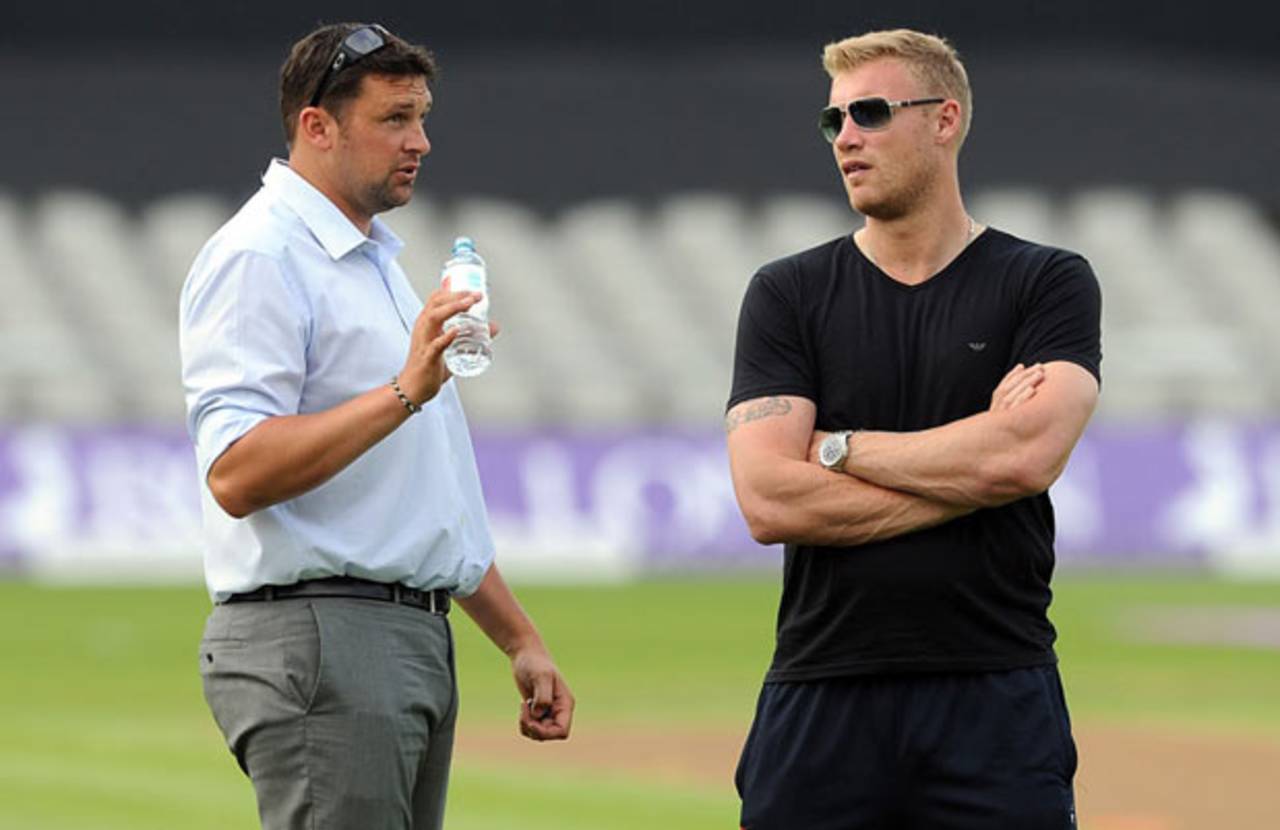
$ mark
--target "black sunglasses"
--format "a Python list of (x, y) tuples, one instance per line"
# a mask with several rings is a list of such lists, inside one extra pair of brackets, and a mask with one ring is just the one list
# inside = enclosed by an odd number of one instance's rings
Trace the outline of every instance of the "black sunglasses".
[(858, 127), (865, 130), (878, 130), (886, 128), (891, 120), (895, 109), (943, 102), (948, 99), (938, 97), (896, 101), (890, 101), (881, 97), (873, 97), (854, 100), (843, 106), (829, 106), (821, 111), (819, 119), (819, 127), (823, 136), (829, 143), (834, 142), (843, 125), (843, 118), (845, 111)]
[(350, 33), (341, 43), (320, 81), (310, 101), (310, 107), (318, 106), (332, 79), (343, 69), (351, 66), (388, 45), (391, 37), (390, 33), (380, 24), (370, 24), (358, 28)]

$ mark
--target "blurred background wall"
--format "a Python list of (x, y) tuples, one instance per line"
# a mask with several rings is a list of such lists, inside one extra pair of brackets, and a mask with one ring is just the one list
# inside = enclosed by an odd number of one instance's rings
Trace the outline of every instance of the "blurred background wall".
[(1099, 414), (1055, 493), (1064, 563), (1142, 563), (1274, 573), (1280, 569), (1280, 342), (1280, 188), (1273, 158), (1280, 129), (1280, 10), (1238, 0), (1203, 6), (1145, 3), (908, 2), (873, 10), (850, 4), (739, 2), (350, 4), (326, 1), (27, 5), (10, 10), (0, 40), (0, 424), (0, 562), (11, 572), (80, 577), (197, 576), (199, 522), (192, 456), (184, 433), (176, 348), (176, 296), (195, 250), (255, 187), (270, 156), (283, 154), (275, 76), (289, 44), (316, 24), (363, 16), (433, 48), (443, 67), (428, 128), (433, 145), (413, 204), (388, 216), (409, 243), (402, 261), (421, 292), (433, 284), (453, 233), (473, 235), (490, 264), (496, 316), (505, 325), (493, 371), (463, 386), (499, 542), (512, 569), (531, 575), (617, 577), (656, 570), (775, 566), (777, 558), (748, 539), (733, 503), (719, 425), (728, 388), (734, 320), (743, 289), (757, 265), (856, 228), (815, 123), (828, 86), (817, 57), (825, 41), (872, 28), (907, 25), (948, 36), (963, 54), (975, 92), (975, 122), (961, 161), (968, 205), (980, 222), (1085, 253), (1104, 288), (1104, 393)]
[(945, 34), (962, 50), (976, 91), (976, 119), (964, 161), (969, 185), (1033, 184), (1059, 192), (1097, 185), (1140, 185), (1165, 193), (1195, 186), (1226, 188), (1278, 206), (1272, 159), (1280, 113), (1275, 42), (1280, 12), (1265, 3), (1225, 0), (1211, 5), (1086, 0), (1058, 3), (993, 0), (977, 5), (931, 0), (889, 4), (778, 3), (744, 0), (629, 4), (570, 2), (379, 3), (300, 2), (259, 3), (230, 0), (213, 4), (30, 4), (11, 10), (0, 38), (0, 88), (11, 112), (0, 128), (0, 175), (8, 188), (24, 195), (64, 186), (94, 189), (135, 206), (176, 191), (199, 190), (239, 198), (255, 187), (251, 172), (282, 145), (274, 95), (276, 72), (289, 44), (316, 24), (364, 14), (434, 48), (444, 67), (431, 126), (436, 151), (424, 185), (442, 199), (486, 193), (543, 208), (560, 208), (596, 196), (654, 197), (700, 187), (744, 197), (787, 191), (834, 192), (826, 151), (810, 128), (826, 87), (816, 56), (825, 41), (870, 28), (905, 25)]

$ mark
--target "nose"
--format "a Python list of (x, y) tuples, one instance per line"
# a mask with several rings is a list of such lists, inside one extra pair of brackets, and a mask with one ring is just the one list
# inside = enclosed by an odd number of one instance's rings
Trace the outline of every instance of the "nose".
[(834, 143), (842, 148), (856, 149), (863, 144), (864, 137), (862, 132), (847, 112), (842, 112), (842, 118), (841, 127)]
[(416, 128), (411, 131), (406, 144), (406, 150), (421, 156), (429, 153), (431, 148), (430, 142), (426, 134), (425, 125), (418, 121)]

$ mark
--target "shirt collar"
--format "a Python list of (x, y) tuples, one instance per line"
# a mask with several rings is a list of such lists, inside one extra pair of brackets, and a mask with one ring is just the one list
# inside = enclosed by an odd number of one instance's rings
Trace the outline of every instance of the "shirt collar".
[(366, 242), (376, 249), (375, 257), (383, 264), (395, 256), (403, 247), (403, 241), (376, 216), (372, 220), (370, 234), (367, 238), (327, 196), (289, 166), (285, 160), (276, 158), (272, 160), (262, 177), (264, 187), (276, 195), (300, 218), (332, 259), (339, 260)]

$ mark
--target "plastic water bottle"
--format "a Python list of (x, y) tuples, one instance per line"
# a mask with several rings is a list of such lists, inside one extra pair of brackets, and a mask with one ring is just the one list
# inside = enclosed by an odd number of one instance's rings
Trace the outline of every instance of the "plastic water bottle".
[(448, 278), (451, 291), (464, 291), (481, 292), (482, 298), (465, 311), (451, 317), (443, 325), (445, 332), (459, 327), (459, 333), (446, 349), (444, 357), (446, 365), (453, 376), (472, 377), (482, 374), (492, 362), (491, 340), (488, 326), (489, 300), (485, 262), (476, 251), (474, 242), (469, 238), (460, 236), (454, 240), (451, 257), (445, 262), (442, 272), (442, 281)]

